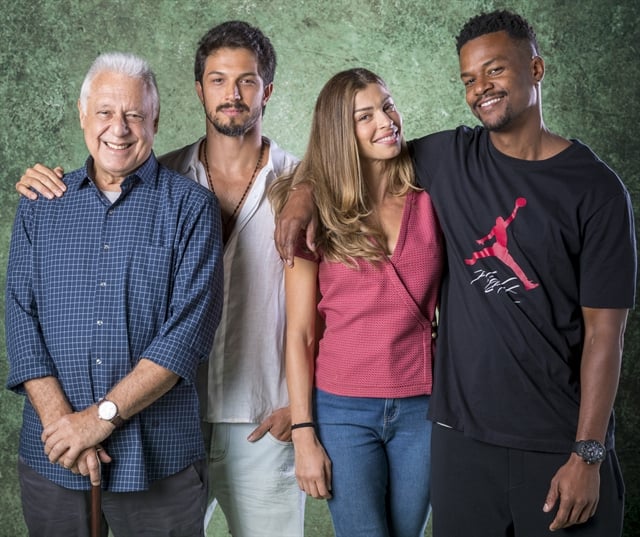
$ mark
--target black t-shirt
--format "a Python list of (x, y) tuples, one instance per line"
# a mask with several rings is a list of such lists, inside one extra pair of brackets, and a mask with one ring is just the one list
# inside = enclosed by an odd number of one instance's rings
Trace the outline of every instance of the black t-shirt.
[[(570, 452), (575, 437), (580, 399), (580, 363), (584, 333), (581, 306), (600, 308), (632, 308), (634, 301), (636, 261), (635, 235), (629, 195), (619, 178), (583, 144), (573, 139), (571, 147), (544, 161), (524, 161), (506, 156), (494, 148), (485, 129), (461, 127), (456, 130), (434, 134), (410, 143), (419, 181), (432, 197), (445, 237), (448, 265), (442, 292), (442, 322), (438, 336), (433, 395), (430, 404), (430, 418), (453, 427), (478, 440), (514, 448), (556, 452)], [(613, 444), (613, 416), (606, 439), (609, 447)]]

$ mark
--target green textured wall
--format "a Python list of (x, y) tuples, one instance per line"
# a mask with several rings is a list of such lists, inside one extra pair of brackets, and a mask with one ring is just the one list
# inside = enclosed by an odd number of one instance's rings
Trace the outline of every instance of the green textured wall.
[[(294, 154), (303, 155), (313, 103), (322, 83), (340, 69), (360, 65), (375, 70), (387, 80), (405, 118), (405, 131), (409, 138), (474, 120), (464, 104), (452, 36), (466, 19), (480, 11), (506, 7), (520, 11), (535, 25), (548, 70), (543, 86), (545, 116), (548, 126), (566, 137), (577, 137), (589, 145), (620, 174), (631, 191), (635, 207), (640, 214), (640, 175), (637, 143), (629, 135), (640, 120), (640, 64), (638, 60), (640, 5), (636, 0), (618, 1), (516, 0), (512, 2), (437, 0), (294, 0), (220, 0), (211, 2), (160, 0), (50, 0), (0, 0), (0, 73), (0, 285), (3, 290), (10, 229), (17, 200), (13, 186), (26, 166), (37, 161), (72, 169), (82, 165), (86, 153), (78, 123), (75, 104), (83, 74), (98, 53), (110, 50), (132, 51), (148, 59), (157, 72), (163, 108), (155, 152), (160, 153), (189, 143), (204, 132), (201, 110), (193, 89), (192, 60), (197, 40), (209, 27), (226, 19), (244, 19), (261, 27), (272, 39), (279, 55), (275, 92), (266, 111), (265, 132)], [(618, 420), (617, 444), (628, 491), (625, 536), (640, 536), (640, 364), (640, 325), (637, 312), (629, 320), (621, 386), (616, 405)], [(25, 532), (20, 513), (15, 466), (21, 399), (0, 389), (0, 536), (23, 536)], [(6, 352), (0, 343), (0, 377), (6, 378)], [(308, 528), (308, 536), (327, 535), (326, 524)], [(4, 328), (0, 322), (0, 338), (4, 343)]]

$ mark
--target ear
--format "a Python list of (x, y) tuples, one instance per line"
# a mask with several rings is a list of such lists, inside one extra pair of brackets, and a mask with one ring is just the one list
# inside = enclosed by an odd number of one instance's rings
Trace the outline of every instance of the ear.
[(84, 129), (84, 124), (86, 116), (86, 115), (82, 108), (81, 104), (80, 99), (78, 99), (77, 104), (79, 115), (81, 129), (85, 130)]
[(203, 91), (203, 89), (201, 83), (198, 81), (196, 81), (195, 84), (195, 89), (201, 104), (204, 104)]
[(270, 98), (272, 94), (273, 90), (273, 83), (271, 83), (264, 87), (262, 104), (263, 108), (266, 105)]
[(160, 110), (160, 109), (158, 109), (158, 112), (154, 121), (154, 135), (157, 135), (158, 131), (159, 124)]
[(543, 80), (545, 71), (545, 67), (544, 60), (539, 56), (537, 55), (532, 58), (531, 63), (531, 72), (534, 79), (538, 84)]

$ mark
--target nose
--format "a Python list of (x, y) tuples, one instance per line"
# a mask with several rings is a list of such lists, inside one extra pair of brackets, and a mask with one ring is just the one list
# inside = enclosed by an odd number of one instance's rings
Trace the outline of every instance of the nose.
[(473, 83), (473, 88), (476, 95), (481, 95), (493, 87), (493, 86), (488, 77), (481, 76), (476, 79), (474, 85)]
[(116, 114), (113, 118), (111, 126), (112, 131), (118, 136), (125, 136), (130, 130), (128, 124), (127, 119), (124, 115)]
[(238, 84), (234, 83), (235, 82), (230, 82), (227, 89), (227, 97), (229, 100), (236, 101), (241, 99), (241, 95), (240, 93)]
[(378, 117), (377, 123), (379, 129), (389, 128), (393, 126), (394, 122), (393, 118), (383, 111), (381, 111)]

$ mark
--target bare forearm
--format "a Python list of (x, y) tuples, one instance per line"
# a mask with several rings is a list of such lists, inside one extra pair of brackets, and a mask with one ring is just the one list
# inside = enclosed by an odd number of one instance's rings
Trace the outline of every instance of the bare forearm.
[[(627, 314), (627, 310), (582, 308), (585, 330), (580, 374), (581, 384), (581, 397), (579, 419), (576, 431), (576, 440), (596, 440), (604, 444), (608, 424), (612, 410), (618, 385), (623, 345), (623, 338)], [(598, 505), (600, 492), (599, 464), (588, 464), (574, 452), (552, 478), (544, 505), (544, 512), (551, 512), (557, 505), (557, 512), (550, 526), (552, 531), (583, 523), (595, 514)]]
[(287, 386), (289, 395), (291, 420), (292, 424), (313, 421), (312, 399), (315, 359), (315, 334), (309, 326), (301, 327), (297, 322), (291, 322), (287, 328), (286, 371)]
[[(52, 463), (59, 462), (69, 469), (79, 464), (78, 458), (84, 451), (97, 445), (111, 435), (115, 426), (110, 422), (99, 419), (96, 405), (92, 405), (82, 410), (65, 415), (46, 423), (42, 436), (45, 452)], [(141, 411), (167, 392), (177, 382), (178, 376), (148, 360), (142, 359), (130, 374), (121, 380), (106, 396), (117, 405), (121, 417), (127, 419)], [(46, 387), (50, 395), (55, 396), (55, 384), (49, 383)], [(46, 418), (54, 417), (47, 410)], [(40, 398), (39, 403), (44, 402)]]
[(623, 339), (627, 315), (627, 310), (602, 310), (583, 308), (583, 313), (585, 320), (585, 337), (581, 367), (581, 399), (579, 421), (576, 433), (576, 439), (595, 439), (603, 443), (618, 388), (623, 347)]
[(285, 288), (287, 321), (285, 366), (290, 401), (291, 419), (293, 423), (312, 421), (312, 408), (311, 404), (315, 361), (317, 302), (317, 275), (318, 267), (316, 263), (303, 259), (297, 258), (295, 267), (285, 269)]
[(121, 417), (128, 419), (152, 404), (170, 390), (179, 380), (179, 376), (147, 359), (142, 358), (133, 370), (125, 377), (108, 393), (106, 398), (116, 403)]
[(72, 413), (73, 410), (59, 382), (55, 377), (43, 377), (24, 382), (24, 388), (31, 403), (39, 417), (41, 422), (44, 427), (65, 415)]

